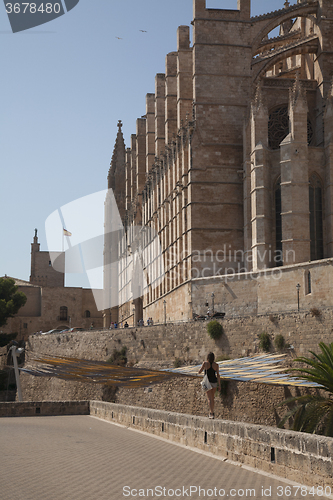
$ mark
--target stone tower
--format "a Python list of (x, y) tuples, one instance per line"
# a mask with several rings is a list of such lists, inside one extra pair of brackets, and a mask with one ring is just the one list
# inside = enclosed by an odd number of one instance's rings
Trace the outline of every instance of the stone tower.
[[(50, 253), (46, 251), (40, 251), (40, 243), (38, 242), (37, 229), (35, 229), (35, 233), (31, 247), (31, 268), (30, 283), (44, 287), (64, 287), (64, 279), (65, 273), (64, 260), (62, 254), (54, 254), (51, 259)], [(52, 266), (52, 259), (58, 258), (57, 263), (58, 269), (62, 261), (63, 272), (56, 271)]]

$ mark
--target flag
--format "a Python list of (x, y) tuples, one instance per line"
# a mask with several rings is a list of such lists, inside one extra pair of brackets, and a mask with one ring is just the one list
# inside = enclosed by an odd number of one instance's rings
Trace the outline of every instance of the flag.
[(63, 234), (66, 236), (72, 236), (72, 233), (63, 228)]

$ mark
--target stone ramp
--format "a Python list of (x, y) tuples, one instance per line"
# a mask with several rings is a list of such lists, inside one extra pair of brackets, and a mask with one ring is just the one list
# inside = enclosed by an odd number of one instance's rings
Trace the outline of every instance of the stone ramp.
[[(0, 424), (0, 443), (1, 457), (0, 478), (1, 500), (120, 500), (124, 498), (138, 498), (141, 490), (141, 498), (214, 498), (290, 498), (290, 495), (277, 495), (278, 491), (283, 493), (289, 484), (294, 494), (297, 490), (289, 483), (245, 469), (167, 442), (163, 440), (88, 416), (55, 416), (34, 418), (2, 418)], [(299, 489), (299, 495), (292, 494), (293, 498), (306, 498)]]

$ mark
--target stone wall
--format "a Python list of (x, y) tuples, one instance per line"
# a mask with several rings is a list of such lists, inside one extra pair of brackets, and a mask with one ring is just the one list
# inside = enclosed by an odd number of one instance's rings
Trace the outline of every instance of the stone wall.
[(294, 264), (292, 255), (289, 265), (256, 271), (246, 272), (243, 263), (238, 262), (232, 251), (225, 245), (219, 251), (219, 255), (213, 255), (207, 241), (207, 250), (203, 251), (192, 266), (192, 281), (181, 285), (165, 295), (164, 300), (156, 300), (144, 308), (144, 320), (151, 316), (155, 322), (164, 323), (165, 314), (167, 321), (188, 321), (192, 319), (193, 313), (206, 315), (208, 307), (212, 308), (212, 293), (214, 293), (214, 310), (218, 312), (225, 312), (227, 317), (236, 317), (253, 315), (290, 313), (298, 311), (298, 297), (296, 285), (300, 283), (299, 296), (299, 310), (305, 313), (314, 307), (319, 308), (333, 308), (332, 294), (330, 292), (333, 279), (333, 259), (324, 259), (320, 261)]
[(90, 412), (89, 407), (89, 401), (56, 401), (52, 402), (48, 401), (42, 401), (40, 402), (17, 402), (13, 403), (7, 402), (0, 403), (0, 417), (10, 417), (17, 416), (19, 417), (36, 416), (80, 415), (89, 415)]
[(269, 428), (269, 427), (219, 420), (211, 420), (190, 415), (153, 410), (96, 401), (90, 401), (90, 411), (91, 415), (135, 429), (150, 433), (168, 440), (211, 453), (215, 456), (224, 457), (236, 462), (309, 486), (323, 486), (331, 489), (333, 485), (333, 472), (332, 463), (333, 439), (325, 437)]
[[(333, 259), (327, 259), (323, 261), (291, 265), (273, 269), (267, 269), (259, 272), (239, 273), (233, 273), (228, 276), (219, 276), (194, 279), (192, 283), (192, 308), (195, 313), (206, 314), (208, 309), (204, 304), (208, 301), (210, 309), (212, 304), (211, 294), (214, 293), (214, 311), (225, 312), (227, 317), (236, 316), (245, 316), (261, 314), (280, 314), (286, 312), (294, 312), (298, 310), (298, 298), (296, 285), (300, 283), (299, 298), (299, 307), (302, 312), (310, 311), (311, 308), (329, 308), (333, 307), (332, 296), (330, 292), (333, 275)], [(205, 263), (208, 267), (216, 264), (210, 261), (209, 252), (205, 258)], [(309, 280), (311, 287), (309, 291)]]
[(292, 357), (305, 354), (310, 350), (318, 350), (318, 344), (321, 340), (329, 344), (332, 340), (332, 332), (333, 310), (321, 308), (318, 316), (314, 316), (310, 311), (297, 313), (289, 313), (238, 318), (225, 318), (220, 321), (224, 330), (222, 338), (216, 342), (210, 339), (207, 333), (207, 321), (200, 321), (176, 324), (156, 325), (149, 327), (77, 332), (69, 333), (45, 335), (30, 335), (27, 347), (27, 355), (30, 352), (63, 356), (72, 356), (86, 359), (105, 360), (110, 357), (114, 349), (126, 345), (128, 361), (134, 364), (139, 363), (154, 366), (172, 366), (175, 358), (179, 358), (184, 364), (201, 363), (207, 352), (212, 351), (218, 356), (224, 355), (234, 358), (247, 355), (253, 355), (259, 351), (259, 335), (264, 331), (268, 333), (273, 341), (277, 334), (282, 334), (291, 347), (288, 351)]
[[(123, 346), (127, 347), (128, 364), (140, 367), (155, 368), (173, 367), (176, 361), (184, 365), (201, 363), (209, 351), (215, 352), (216, 356), (227, 356), (234, 358), (259, 352), (259, 334), (264, 331), (268, 332), (273, 339), (276, 334), (283, 334), (292, 347), (286, 351), (288, 365), (296, 355), (306, 354), (310, 350), (318, 350), (318, 343), (322, 341), (329, 343), (332, 337), (332, 311), (323, 309), (319, 318), (314, 317), (309, 313), (277, 315), (223, 320), (224, 335), (220, 341), (215, 342), (210, 339), (206, 331), (206, 322), (194, 322), (185, 324), (111, 330), (95, 332), (91, 331), (45, 336), (36, 335), (30, 337), (27, 345), (26, 366), (37, 366), (33, 359), (38, 354), (72, 357), (105, 361), (112, 355), (114, 349), (120, 350)], [(89, 383), (81, 383), (54, 378), (36, 377), (22, 373), (21, 378), (24, 401), (47, 400), (94, 399), (205, 416), (208, 411), (206, 396), (202, 393), (198, 377), (185, 377), (181, 379), (172, 379), (149, 388), (126, 389)], [(276, 426), (280, 418), (284, 414), (285, 408), (276, 408), (278, 403), (290, 396), (300, 393), (299, 389), (252, 383), (229, 381), (225, 396), (216, 396), (216, 417), (221, 418), (267, 425)]]

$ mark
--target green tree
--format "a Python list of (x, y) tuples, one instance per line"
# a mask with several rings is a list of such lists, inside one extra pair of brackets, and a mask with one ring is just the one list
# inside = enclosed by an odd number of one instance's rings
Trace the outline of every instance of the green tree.
[(294, 361), (307, 365), (301, 368), (296, 368), (292, 370), (299, 378), (319, 384), (321, 390), (325, 393), (307, 394), (287, 399), (279, 405), (288, 404), (286, 405), (294, 404), (281, 421), (278, 427), (283, 427), (285, 423), (289, 418), (293, 417), (292, 430), (324, 435), (333, 437), (333, 343), (328, 345), (322, 342), (318, 344), (322, 353), (317, 354), (311, 351), (313, 358), (303, 357), (298, 357)]
[(0, 278), (0, 327), (5, 325), (8, 318), (13, 317), (26, 302), (28, 297), (22, 292), (18, 292), (18, 287), (15, 282), (12, 278)]

